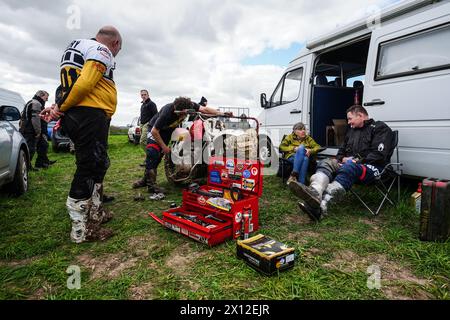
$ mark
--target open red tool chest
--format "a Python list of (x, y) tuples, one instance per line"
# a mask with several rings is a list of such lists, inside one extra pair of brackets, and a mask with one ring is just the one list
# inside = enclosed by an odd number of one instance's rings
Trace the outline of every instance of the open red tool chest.
[(219, 244), (229, 239), (248, 238), (249, 234), (259, 229), (259, 198), (262, 194), (263, 188), (263, 165), (257, 160), (246, 160), (211, 157), (209, 161), (207, 185), (199, 186), (194, 184), (187, 189), (183, 190), (182, 206), (164, 211), (161, 218), (150, 212), (150, 216), (164, 226), (188, 237), (211, 246)]

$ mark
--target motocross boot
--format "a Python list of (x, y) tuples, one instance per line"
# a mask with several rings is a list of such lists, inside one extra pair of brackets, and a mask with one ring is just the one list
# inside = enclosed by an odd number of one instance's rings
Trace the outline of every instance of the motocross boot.
[(338, 182), (334, 181), (328, 185), (324, 193), (323, 198), (320, 205), (322, 212), (325, 216), (327, 213), (328, 205), (340, 199), (346, 192), (345, 188)]
[(157, 185), (156, 181), (157, 175), (157, 171), (156, 169), (152, 169), (147, 171), (147, 179), (148, 191), (149, 193), (153, 193), (160, 194), (158, 193), (164, 194), (165, 192), (165, 190)]
[(108, 210), (104, 208), (103, 203), (103, 184), (99, 183), (95, 183), (92, 195), (92, 204), (90, 212), (90, 216), (93, 220), (101, 223), (105, 223), (111, 220), (113, 217), (112, 213)]
[(328, 176), (321, 172), (318, 172), (311, 177), (310, 182), (310, 186), (306, 186), (296, 181), (292, 181), (289, 183), (289, 187), (293, 193), (306, 202), (310, 208), (315, 209), (320, 208), (320, 204), (322, 199), (322, 195), (329, 183), (329, 179)]
[(80, 243), (88, 241), (104, 240), (112, 236), (113, 232), (109, 229), (101, 228), (100, 226), (100, 222), (95, 221), (92, 219), (90, 211), (92, 210), (92, 199), (83, 200), (79, 200), (68, 197), (66, 203), (70, 217), (72, 221), (72, 228), (70, 236), (72, 242), (76, 243)]
[(149, 186), (148, 185), (148, 171), (150, 171), (146, 169), (144, 173), (144, 177), (138, 180), (133, 183), (132, 188), (135, 189), (145, 187)]

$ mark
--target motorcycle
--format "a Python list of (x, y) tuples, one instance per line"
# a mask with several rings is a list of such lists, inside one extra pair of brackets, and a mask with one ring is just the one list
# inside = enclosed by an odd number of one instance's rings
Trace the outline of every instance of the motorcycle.
[[(258, 143), (258, 132), (259, 124), (257, 119), (243, 116), (239, 117), (212, 117), (195, 111), (191, 111), (187, 113), (193, 118), (192, 125), (188, 128), (177, 128), (173, 133), (171, 139), (171, 152), (165, 155), (164, 162), (165, 173), (168, 181), (175, 184), (185, 185), (206, 178), (208, 169), (209, 157), (216, 156), (236, 157), (240, 150), (248, 150), (246, 155), (255, 159), (258, 155), (257, 149)], [(256, 124), (256, 128), (252, 128), (248, 120), (253, 120)], [(232, 119), (237, 119), (239, 122), (233, 122)]]

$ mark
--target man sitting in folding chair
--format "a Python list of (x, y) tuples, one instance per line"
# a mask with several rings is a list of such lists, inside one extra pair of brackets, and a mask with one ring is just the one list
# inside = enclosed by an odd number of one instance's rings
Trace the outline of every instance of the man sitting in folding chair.
[(379, 178), (384, 166), (390, 162), (390, 152), (392, 148), (393, 132), (384, 122), (370, 119), (366, 109), (359, 105), (354, 105), (347, 110), (347, 118), (350, 128), (347, 132), (344, 143), (339, 150), (336, 159), (325, 159), (318, 164), (316, 172), (310, 179), (310, 185), (306, 186), (291, 180), (288, 187), (304, 202), (299, 202), (299, 206), (313, 221), (319, 221), (327, 212), (327, 207), (330, 201), (334, 200), (349, 191), (354, 183), (369, 184)]

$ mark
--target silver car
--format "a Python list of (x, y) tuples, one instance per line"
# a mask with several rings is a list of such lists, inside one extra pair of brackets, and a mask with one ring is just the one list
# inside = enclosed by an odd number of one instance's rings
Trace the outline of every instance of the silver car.
[(12, 124), (20, 119), (20, 112), (16, 107), (8, 106), (0, 106), (0, 187), (4, 186), (6, 190), (16, 195), (24, 194), (28, 189), (29, 150), (25, 140), (21, 133), (16, 128), (16, 127)]

